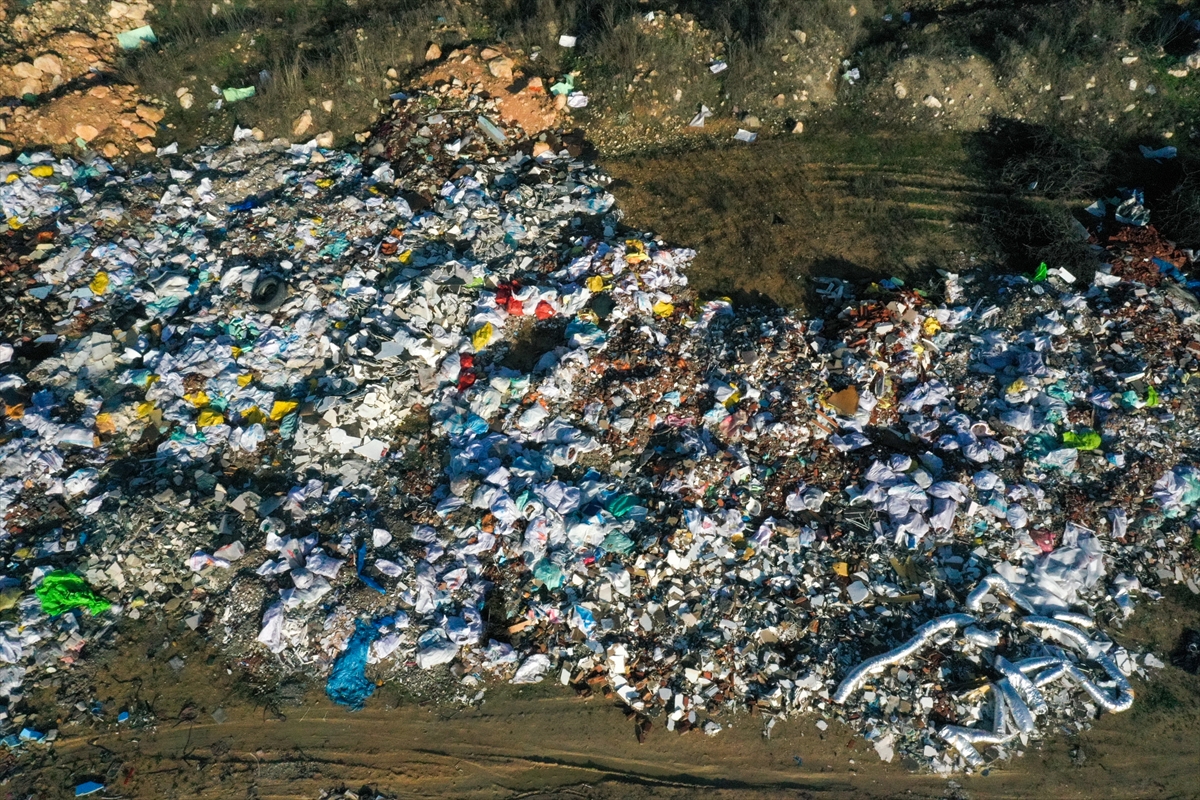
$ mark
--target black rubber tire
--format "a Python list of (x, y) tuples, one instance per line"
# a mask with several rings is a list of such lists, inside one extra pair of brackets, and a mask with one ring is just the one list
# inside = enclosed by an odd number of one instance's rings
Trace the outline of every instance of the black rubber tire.
[(282, 305), (287, 298), (288, 292), (287, 282), (275, 275), (260, 276), (253, 289), (251, 295), (251, 302), (261, 311), (267, 312), (275, 310)]

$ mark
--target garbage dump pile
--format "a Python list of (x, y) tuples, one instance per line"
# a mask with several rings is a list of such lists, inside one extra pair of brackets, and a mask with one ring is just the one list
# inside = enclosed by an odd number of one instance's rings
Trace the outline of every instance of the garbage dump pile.
[(554, 681), (624, 701), (641, 737), (755, 721), (765, 729), (797, 712), (845, 722), (885, 758), (944, 772), (980, 768), (1134, 702), (1129, 679), (1162, 663), (1112, 642), (1136, 600), (1174, 582), (1197, 587), (1200, 317), (1188, 260), (1143, 223), (1132, 237), (1111, 216), (1094, 231), (1106, 261), (1090, 280), (1045, 266), (1034, 276), (947, 275), (924, 291), (886, 280), (860, 291), (834, 280), (819, 283), (829, 311), (812, 319), (696, 298), (686, 287), (691, 252), (622, 229), (604, 174), (555, 133), (534, 142), (490, 119), (486, 100), (461, 90), (406, 97), (362, 155), (238, 136), (230, 146), (183, 154), (162, 148), (155, 163), (125, 172), (96, 157), (77, 162), (40, 153), (0, 167), (0, 201), (5, 215), (2, 476), (4, 582), (0, 672), (9, 745), (54, 738), (22, 724), (22, 697), (38, 686), (57, 686), (85, 651), (115, 643), (116, 620), (162, 618), (199, 632), (260, 680), (319, 674), (335, 701), (360, 708), (380, 683), (430, 675), (475, 702), (491, 680)]

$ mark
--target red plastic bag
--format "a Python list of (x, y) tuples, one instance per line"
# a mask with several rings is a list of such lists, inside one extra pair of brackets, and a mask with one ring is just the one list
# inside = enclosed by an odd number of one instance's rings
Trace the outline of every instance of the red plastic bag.
[(496, 306), (509, 308), (511, 314), (511, 302), (515, 291), (520, 288), (520, 282), (516, 280), (499, 284), (496, 290)]

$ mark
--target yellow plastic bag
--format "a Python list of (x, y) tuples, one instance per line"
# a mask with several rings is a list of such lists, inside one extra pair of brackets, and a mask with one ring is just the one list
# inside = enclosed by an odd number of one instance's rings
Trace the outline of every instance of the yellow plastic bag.
[(103, 295), (107, 290), (110, 280), (108, 274), (103, 271), (98, 271), (88, 286), (95, 295)]
[(298, 401), (274, 401), (270, 414), (271, 420), (278, 421), (298, 407)]
[(486, 323), (473, 334), (472, 341), (474, 348), (477, 352), (487, 347), (491, 341), (494, 333), (494, 326), (489, 322)]
[(212, 409), (204, 409), (199, 414), (197, 420), (197, 427), (202, 428), (210, 427), (224, 424), (225, 420), (221, 413)]

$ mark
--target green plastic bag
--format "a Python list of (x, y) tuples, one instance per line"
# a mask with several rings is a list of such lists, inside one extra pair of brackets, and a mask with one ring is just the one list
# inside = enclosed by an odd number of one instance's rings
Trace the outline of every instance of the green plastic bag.
[(575, 76), (572, 74), (565, 74), (561, 81), (552, 85), (550, 90), (553, 95), (567, 95), (574, 91), (574, 80)]
[(87, 584), (83, 577), (71, 572), (59, 570), (47, 574), (36, 588), (35, 593), (41, 602), (44, 611), (53, 616), (81, 607), (87, 608), (94, 614), (99, 614), (111, 607), (112, 603), (99, 595)]
[(1100, 434), (1091, 430), (1085, 430), (1079, 433), (1067, 431), (1063, 435), (1063, 443), (1068, 446), (1080, 450), (1094, 450), (1100, 448), (1102, 441)]
[(227, 103), (234, 103), (254, 97), (256, 93), (256, 89), (253, 85), (249, 87), (227, 87), (222, 90), (222, 96)]
[(1153, 408), (1159, 406), (1160, 402), (1160, 396), (1156, 389), (1153, 385), (1148, 385), (1146, 399), (1145, 403), (1146, 407)]
[(638, 498), (630, 494), (621, 494), (612, 499), (607, 506), (607, 510), (615, 517), (619, 519), (625, 517), (632, 509), (638, 505)]
[(1032, 282), (1042, 282), (1048, 279), (1048, 266), (1045, 262), (1041, 262), (1038, 268), (1032, 278)]

